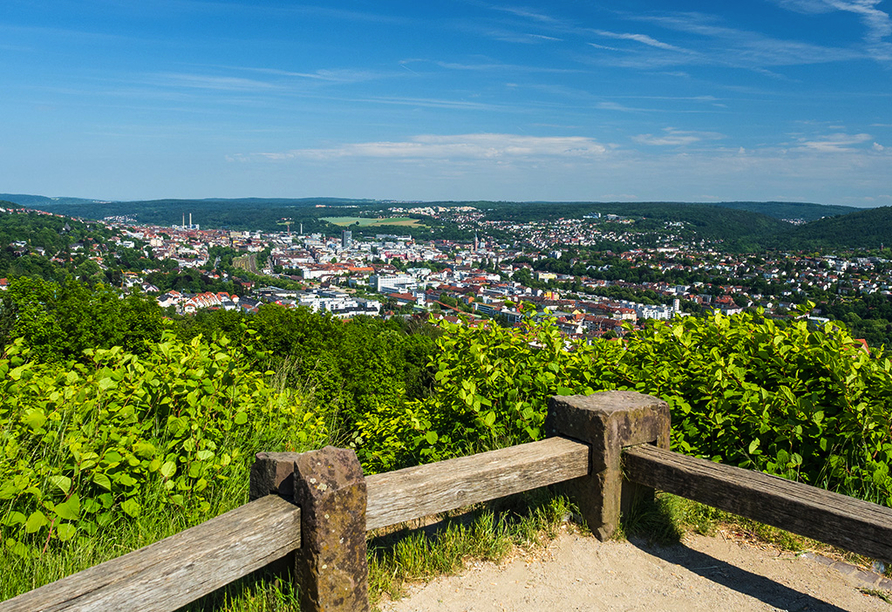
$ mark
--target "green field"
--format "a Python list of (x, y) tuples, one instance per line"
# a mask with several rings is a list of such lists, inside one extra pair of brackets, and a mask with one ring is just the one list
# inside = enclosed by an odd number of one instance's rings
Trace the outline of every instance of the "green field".
[(361, 227), (392, 226), (408, 226), (413, 227), (421, 225), (416, 219), (405, 217), (375, 218), (363, 217), (323, 217), (322, 220), (340, 226), (345, 226), (357, 225)]

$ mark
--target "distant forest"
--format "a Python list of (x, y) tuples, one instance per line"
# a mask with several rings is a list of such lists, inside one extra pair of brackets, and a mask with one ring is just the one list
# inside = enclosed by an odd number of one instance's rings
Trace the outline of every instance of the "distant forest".
[[(562, 218), (579, 218), (597, 213), (619, 215), (634, 220), (636, 231), (658, 230), (668, 222), (683, 222), (683, 226), (673, 232), (685, 238), (697, 238), (723, 242), (726, 250), (733, 252), (749, 252), (763, 250), (801, 250), (876, 249), (886, 245), (892, 235), (892, 208), (861, 209), (805, 203), (771, 202), (725, 202), (710, 204), (660, 202), (539, 202), (443, 201), (416, 204), (436, 206), (475, 206), (484, 214), (484, 219), (524, 223)], [(395, 203), (371, 200), (327, 198), (285, 199), (248, 198), (244, 199), (161, 200), (122, 202), (100, 202), (80, 199), (0, 194), (2, 198), (31, 207), (85, 219), (99, 219), (115, 216), (127, 216), (142, 224), (177, 225), (191, 213), (194, 222), (205, 228), (220, 228), (237, 230), (280, 231), (290, 218), (292, 230), (303, 224), (304, 233), (338, 234), (342, 229), (321, 219), (339, 209), (338, 214), (377, 213), (383, 215)], [(474, 232), (446, 220), (414, 215), (421, 224), (415, 227), (398, 226), (350, 227), (355, 236), (382, 234), (410, 235), (419, 240), (442, 239), (469, 240)], [(782, 220), (800, 219), (807, 222), (797, 226)]]

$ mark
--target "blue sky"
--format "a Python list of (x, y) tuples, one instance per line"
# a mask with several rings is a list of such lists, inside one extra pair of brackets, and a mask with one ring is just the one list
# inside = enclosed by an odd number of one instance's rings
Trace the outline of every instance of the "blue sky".
[(504, 3), (480, 1), (226, 2), (190, 0), (2, 0), (0, 22), (0, 192), (115, 199), (332, 196), (408, 200), (787, 200), (858, 206), (892, 205), (892, 0), (743, 0), (739, 2), (566, 1)]

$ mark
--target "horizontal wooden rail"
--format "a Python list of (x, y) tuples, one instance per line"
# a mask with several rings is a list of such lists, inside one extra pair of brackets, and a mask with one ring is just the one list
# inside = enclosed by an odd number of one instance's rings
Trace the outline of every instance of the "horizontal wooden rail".
[(368, 494), (366, 521), (367, 530), (384, 527), (468, 505), (494, 499), (587, 475), (589, 471), (590, 446), (566, 438), (554, 437), (545, 440), (371, 476), (366, 479)]
[(0, 603), (0, 612), (136, 610), (154, 612), (170, 612), (183, 606), (283, 557), (300, 546), (300, 508), (277, 496), (267, 496), (145, 547)]
[(648, 445), (643, 445), (625, 449), (623, 460), (624, 475), (628, 480), (694, 500), (714, 507), (873, 558), (892, 560), (892, 509), (774, 476), (683, 455)]

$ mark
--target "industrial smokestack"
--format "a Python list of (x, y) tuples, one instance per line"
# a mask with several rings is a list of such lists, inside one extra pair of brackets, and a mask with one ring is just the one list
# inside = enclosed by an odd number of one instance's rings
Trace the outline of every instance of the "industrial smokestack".
[(190, 222), (189, 225), (190, 229), (191, 229), (193, 225), (192, 220), (192, 213), (190, 212), (189, 218)]

